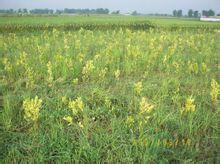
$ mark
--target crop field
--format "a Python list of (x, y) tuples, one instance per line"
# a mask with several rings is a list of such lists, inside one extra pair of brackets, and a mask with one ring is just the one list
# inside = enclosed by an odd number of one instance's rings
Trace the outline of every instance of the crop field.
[(1, 161), (8, 163), (65, 163), (196, 163), (220, 163), (220, 132), (219, 128), (220, 112), (219, 98), (220, 86), (220, 23), (204, 23), (197, 20), (171, 19), (140, 17), (85, 17), (66, 17), (16, 17), (0, 17), (0, 157)]

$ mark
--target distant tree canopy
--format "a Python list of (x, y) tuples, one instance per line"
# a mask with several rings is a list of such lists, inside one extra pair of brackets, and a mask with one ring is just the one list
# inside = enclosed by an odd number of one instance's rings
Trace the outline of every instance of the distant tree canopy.
[(193, 15), (196, 19), (197, 18), (200, 16), (199, 11), (194, 11)]
[(182, 17), (183, 16), (182, 11), (183, 10), (174, 10), (173, 12), (173, 16), (176, 17)]
[(0, 9), (0, 13), (4, 13), (9, 14), (15, 13), (16, 11), (12, 9)]
[(188, 12), (188, 17), (193, 17), (193, 10), (191, 8)]
[(114, 11), (110, 14), (117, 14), (115, 15), (120, 14), (120, 10), (116, 10), (118, 11)]
[(202, 16), (207, 16), (207, 17), (211, 16), (215, 16), (215, 12), (214, 11), (210, 9), (211, 10), (203, 10), (202, 12)]
[(134, 11), (130, 14), (134, 16), (138, 15), (138, 12), (137, 11)]
[[(215, 12), (214, 11), (210, 9), (211, 10), (202, 10), (202, 13), (200, 13), (200, 12), (196, 10), (194, 11), (193, 9), (189, 9), (187, 15), (185, 15), (191, 18), (197, 18), (201, 16), (201, 15), (203, 16), (207, 16), (207, 17), (211, 16), (215, 16)], [(173, 10), (173, 16), (176, 17), (182, 17), (183, 15), (182, 10)]]
[(208, 9), (208, 15), (211, 16), (215, 16), (215, 12), (214, 11), (210, 9), (209, 11)]
[(199, 11), (193, 11), (191, 8), (188, 12), (188, 17), (192, 18), (193, 17), (198, 18), (199, 16)]
[(63, 10), (59, 10), (59, 13), (74, 14), (109, 14), (109, 9), (105, 8), (107, 9), (100, 8), (96, 9), (70, 9), (66, 8), (62, 11)]
[(168, 14), (154, 13), (151, 13), (146, 15), (151, 16), (156, 16), (169, 17), (173, 15)]
[(182, 10), (178, 10), (177, 12), (177, 16), (180, 17), (184, 16), (183, 15), (183, 14)]
[[(29, 10), (25, 8), (21, 8), (17, 10), (11, 9), (0, 9), (0, 13), (7, 14), (17, 14), (15, 13), (22, 14), (29, 14), (27, 13), (34, 14), (74, 14), (108, 14), (110, 13), (109, 9), (105, 8), (89, 9), (76, 9), (66, 8), (62, 10), (58, 9), (57, 10), (49, 9), (35, 9)], [(199, 11), (194, 11), (193, 9), (189, 9), (188, 12), (187, 16), (191, 18), (194, 17), (196, 18), (200, 16), (200, 15), (210, 17), (208, 16), (215, 16), (215, 12), (211, 9), (207, 10), (202, 10), (202, 13), (200, 14)], [(183, 15), (183, 10), (179, 9), (181, 10), (173, 10), (173, 16), (176, 17), (182, 17)], [(159, 14), (149, 14), (147, 15), (162, 16), (169, 16), (169, 14), (161, 14), (157, 13)], [(116, 14), (114, 15), (120, 14), (120, 10), (115, 10), (117, 11), (113, 11), (111, 14)], [(130, 14), (133, 15), (142, 15), (136, 11), (134, 11)], [(219, 15), (218, 13), (217, 15)]]
[(182, 17), (182, 10), (174, 10), (173, 12), (173, 16), (176, 17)]
[(54, 11), (51, 9), (35, 9), (28, 11), (32, 14), (53, 14)]
[(102, 8), (92, 9), (72, 9), (66, 8), (63, 10), (58, 10), (58, 8), (55, 12), (53, 9), (33, 9), (28, 11), (28, 9), (22, 9), (14, 10), (12, 9), (0, 10), (0, 13), (4, 13), (9, 14), (17, 13), (21, 14), (22, 13), (39, 14), (63, 14), (61, 13), (70, 14), (109, 14), (109, 9), (105, 8), (106, 9)]
[(174, 10), (173, 12), (173, 16), (176, 17), (177, 17), (177, 10)]

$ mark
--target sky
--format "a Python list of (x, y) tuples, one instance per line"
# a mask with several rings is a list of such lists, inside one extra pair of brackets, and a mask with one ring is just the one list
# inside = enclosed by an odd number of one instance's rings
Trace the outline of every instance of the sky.
[(26, 8), (30, 9), (37, 8), (48, 8), (53, 9), (76, 8), (107, 8), (111, 10), (111, 11), (118, 10), (125, 13), (130, 12), (135, 10), (142, 13), (169, 13), (171, 14), (174, 9), (181, 9), (186, 12), (190, 9), (198, 10), (200, 11), (204, 9), (208, 10), (209, 9), (213, 9), (216, 13), (220, 13), (220, 0), (0, 0), (0, 9), (6, 9), (13, 8), (11, 9)]

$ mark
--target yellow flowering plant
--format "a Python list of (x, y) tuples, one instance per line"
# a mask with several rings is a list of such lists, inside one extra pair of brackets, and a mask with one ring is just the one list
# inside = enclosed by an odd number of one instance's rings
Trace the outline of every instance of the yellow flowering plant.
[(192, 97), (192, 96), (188, 98), (187, 97), (184, 108), (181, 110), (181, 114), (195, 112), (196, 108), (196, 104), (195, 106), (194, 101), (195, 101)]
[(27, 121), (32, 121), (36, 122), (38, 120), (39, 116), (40, 109), (42, 106), (42, 100), (37, 97), (39, 96), (37, 96), (33, 99), (26, 99), (23, 101), (24, 117)]
[(142, 82), (138, 82), (134, 84), (134, 89), (137, 94), (140, 95), (143, 89), (143, 87)]
[(84, 104), (81, 98), (82, 97), (78, 97), (76, 100), (72, 100), (72, 102), (70, 99), (68, 106), (71, 110), (73, 114), (74, 115), (75, 115), (79, 112), (81, 111), (82, 113), (84, 109)]
[(52, 63), (49, 61), (47, 64), (48, 80), (47, 78), (48, 84), (50, 87), (51, 87), (53, 83), (53, 76), (52, 67)]
[(214, 79), (212, 79), (211, 84), (211, 93), (210, 91), (211, 98), (213, 103), (216, 104), (218, 99), (218, 95), (220, 91), (220, 86), (216, 80)]
[(86, 78), (87, 78), (93, 70), (95, 67), (93, 63), (93, 60), (88, 60), (90, 61), (87, 61), (85, 66), (83, 68), (82, 73), (85, 79)]
[(73, 123), (73, 118), (70, 116), (67, 116), (63, 117), (63, 121), (64, 120), (69, 124), (67, 125), (72, 125)]
[(150, 104), (147, 100), (147, 98), (143, 97), (142, 96), (139, 106), (140, 106), (139, 110), (140, 108), (140, 114), (144, 114), (145, 113), (149, 114), (152, 113), (153, 109), (154, 109), (154, 105)]
[(115, 75), (116, 80), (119, 80), (120, 72), (119, 68), (118, 71), (117, 69), (114, 73), (114, 77)]

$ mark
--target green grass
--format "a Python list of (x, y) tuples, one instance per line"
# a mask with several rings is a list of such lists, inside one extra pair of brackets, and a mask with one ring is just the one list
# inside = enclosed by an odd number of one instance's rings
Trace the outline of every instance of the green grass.
[[(195, 20), (175, 19), (162, 19), (139, 17), (96, 17), (20, 17), (0, 18), (3, 26), (8, 23), (13, 24), (31, 25), (39, 23), (43, 26), (47, 22), (56, 28), (54, 24), (73, 23), (80, 24), (83, 20), (86, 23), (109, 22), (117, 24), (122, 21), (129, 23), (132, 19), (137, 25), (139, 21), (149, 20), (162, 27), (145, 30), (116, 29), (112, 30), (82, 30), (77, 31), (67, 30), (52, 30), (39, 32), (25, 31), (21, 33), (16, 31), (0, 33), (0, 157), (4, 163), (29, 162), (33, 163), (54, 162), (95, 163), (180, 163), (219, 163), (219, 114), (220, 110), (219, 103), (219, 82), (220, 34), (219, 30), (213, 30), (214, 24), (204, 22), (205, 26), (198, 29), (182, 28), (184, 26), (193, 26), (202, 23)], [(39, 107), (29, 101), (37, 96), (39, 100)], [(28, 117), (28, 110), (35, 111), (34, 117)], [(166, 28), (167, 25), (172, 26), (178, 24), (177, 28), (173, 29)], [(80, 96), (83, 104), (81, 108), (77, 100)], [(72, 123), (64, 120), (68, 116), (72, 119)], [(211, 94), (217, 96), (217, 101)], [(37, 115), (37, 120), (32, 119)], [(187, 101), (192, 100), (191, 104)]]
[(135, 16), (108, 16), (104, 15), (82, 16), (40, 16), (34, 15), (36, 16), (24, 16), (18, 17), (14, 16), (0, 17), (0, 32), (4, 33), (9, 32), (7, 33), (14, 32), (41, 32), (45, 30), (52, 30), (55, 28), (59, 30), (64, 30), (68, 31), (73, 30), (78, 30), (82, 28), (89, 30), (113, 30), (123, 28), (121, 29), (142, 30), (146, 30), (150, 28), (162, 28), (162, 29), (166, 28), (175, 30), (180, 28), (185, 29), (189, 28), (190, 30), (197, 29), (220, 29), (220, 23), (216, 22), (203, 22), (198, 19), (181, 18), (165, 17), (157, 17)]
[(117, 23), (121, 23), (138, 22), (151, 21), (154, 23), (161, 25), (175, 25), (173, 24), (180, 25), (215, 25), (215, 24), (219, 25), (219, 23), (213, 22), (202, 22), (198, 19), (179, 18), (175, 18), (169, 17), (171, 18), (161, 17), (157, 17), (137, 16), (104, 16), (106, 15), (101, 16), (97, 15), (98, 16), (52, 16), (54, 17), (48, 16), (27, 16), (19, 17), (15, 16), (7, 17), (0, 17), (0, 25), (7, 25), (5, 24), (12, 25), (42, 25), (49, 24), (47, 25), (53, 24), (51, 25), (69, 24), (90, 23)]
[(83, 16), (56, 16), (52, 17), (40, 16), (34, 16), (30, 17), (1, 17), (0, 19), (1, 19), (0, 23), (1, 25), (10, 24), (18, 24), (29, 25), (50, 24), (56, 25), (63, 24), (71, 24), (86, 23), (97, 22), (101, 23), (116, 22), (114, 23), (122, 22), (146, 20), (146, 18), (141, 18), (141, 17), (137, 19), (133, 17), (123, 18), (125, 17), (107, 16), (89, 16), (91, 17)]

